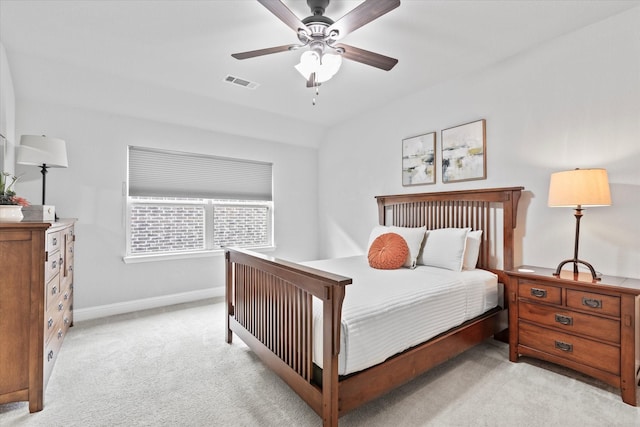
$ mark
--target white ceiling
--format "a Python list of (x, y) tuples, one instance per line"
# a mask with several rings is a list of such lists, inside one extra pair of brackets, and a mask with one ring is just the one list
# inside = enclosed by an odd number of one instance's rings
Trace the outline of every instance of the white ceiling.
[[(344, 43), (397, 58), (400, 62), (388, 72), (346, 60), (336, 77), (321, 86), (316, 106), (312, 105), (313, 92), (294, 68), (301, 53), (286, 52), (240, 61), (230, 57), (232, 53), (296, 43), (296, 34), (255, 0), (214, 1), (56, 1), (0, 0), (0, 40), (7, 51), (17, 98), (54, 99), (58, 102), (108, 111), (152, 116), (159, 103), (178, 105), (188, 114), (190, 102), (194, 109), (210, 105), (212, 109), (246, 107), (236, 111), (261, 111), (324, 127), (333, 125), (404, 96), (454, 77), (473, 72), (640, 4), (639, 0), (627, 1), (436, 1), (402, 0), (400, 7), (346, 36)], [(333, 0), (325, 14), (336, 20), (362, 2)], [(254, 91), (222, 81), (228, 73), (261, 84)], [(283, 0), (300, 19), (310, 14), (305, 1)]]

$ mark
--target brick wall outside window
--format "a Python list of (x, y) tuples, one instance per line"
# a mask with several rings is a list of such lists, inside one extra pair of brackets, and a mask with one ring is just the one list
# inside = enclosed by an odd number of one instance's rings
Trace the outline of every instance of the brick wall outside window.
[(201, 250), (205, 248), (205, 237), (204, 233), (205, 215), (204, 205), (167, 205), (133, 204), (131, 208), (131, 223), (130, 250), (132, 254), (175, 252)]
[(268, 208), (264, 206), (248, 206), (218, 205), (214, 207), (214, 221), (213, 244), (218, 247), (232, 245), (241, 247), (254, 246), (264, 246), (269, 244), (268, 229)]
[(135, 197), (130, 200), (130, 210), (129, 225), (130, 231), (129, 254), (135, 255), (163, 254), (216, 249), (225, 246), (250, 247), (262, 247), (271, 245), (270, 224), (272, 220), (270, 204), (259, 204), (262, 202), (192, 199), (162, 198), (143, 198)]

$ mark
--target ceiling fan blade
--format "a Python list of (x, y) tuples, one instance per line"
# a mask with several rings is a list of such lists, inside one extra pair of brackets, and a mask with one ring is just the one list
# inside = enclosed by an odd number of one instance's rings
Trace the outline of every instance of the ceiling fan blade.
[(355, 30), (379, 17), (396, 8), (400, 5), (400, 0), (366, 0), (327, 28), (327, 34), (334, 30), (338, 32), (337, 36), (332, 38), (336, 40)]
[(279, 0), (259, 0), (257, 1), (266, 8), (283, 22), (297, 33), (300, 29), (304, 29), (308, 31), (307, 26), (286, 6)]
[(345, 49), (342, 55), (344, 58), (365, 64), (384, 70), (389, 71), (397, 64), (398, 60), (393, 58), (344, 44), (336, 44), (334, 47)]
[(277, 53), (291, 50), (295, 49), (299, 47), (299, 45), (284, 45), (280, 46), (262, 49), (232, 54), (231, 56), (239, 60), (251, 58), (259, 56)]

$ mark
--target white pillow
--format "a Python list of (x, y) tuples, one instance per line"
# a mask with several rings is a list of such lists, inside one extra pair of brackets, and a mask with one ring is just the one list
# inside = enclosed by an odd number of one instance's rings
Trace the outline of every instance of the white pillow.
[(428, 230), (423, 251), (417, 262), (420, 264), (448, 269), (454, 271), (461, 271), (462, 268), (467, 235), (471, 228), (444, 228), (442, 229)]
[(481, 240), (482, 230), (475, 231), (471, 231), (467, 234), (463, 262), (463, 270), (472, 270), (476, 268), (477, 263), (478, 259)]
[(367, 247), (367, 252), (375, 239), (379, 236), (386, 233), (396, 233), (403, 237), (407, 244), (409, 250), (409, 254), (404, 264), (405, 267), (414, 268), (416, 267), (416, 262), (424, 237), (425, 237), (426, 227), (407, 227), (385, 226), (377, 226), (371, 231)]

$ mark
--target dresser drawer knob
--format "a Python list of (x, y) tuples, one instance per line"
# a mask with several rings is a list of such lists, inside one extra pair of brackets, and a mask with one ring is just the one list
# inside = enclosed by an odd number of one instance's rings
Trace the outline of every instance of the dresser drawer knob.
[(63, 303), (59, 303), (58, 307), (58, 311), (62, 311), (64, 308), (64, 307)]
[(52, 265), (51, 269), (53, 270), (57, 269), (57, 265), (58, 261), (56, 260), (55, 259), (52, 263)]
[(558, 314), (555, 314), (555, 321), (558, 323), (569, 326), (573, 325), (573, 321), (572, 317), (567, 316)]
[(51, 294), (54, 295), (57, 293), (57, 285), (55, 285), (52, 287)]
[(556, 340), (555, 343), (555, 348), (556, 348), (565, 352), (572, 352), (573, 348), (573, 345), (571, 344)]
[(53, 319), (50, 317), (47, 322), (48, 328), (48, 329), (52, 327), (53, 325)]
[(547, 296), (547, 291), (543, 289), (535, 288), (531, 288), (531, 295), (538, 298), (546, 298)]
[(50, 350), (48, 354), (47, 355), (47, 362), (51, 361), (53, 358), (54, 354), (53, 350)]
[(60, 328), (57, 334), (58, 339), (61, 339), (63, 335), (63, 333), (61, 329)]
[(602, 308), (602, 300), (601, 300), (590, 298), (583, 297), (582, 300), (582, 304), (591, 308)]

